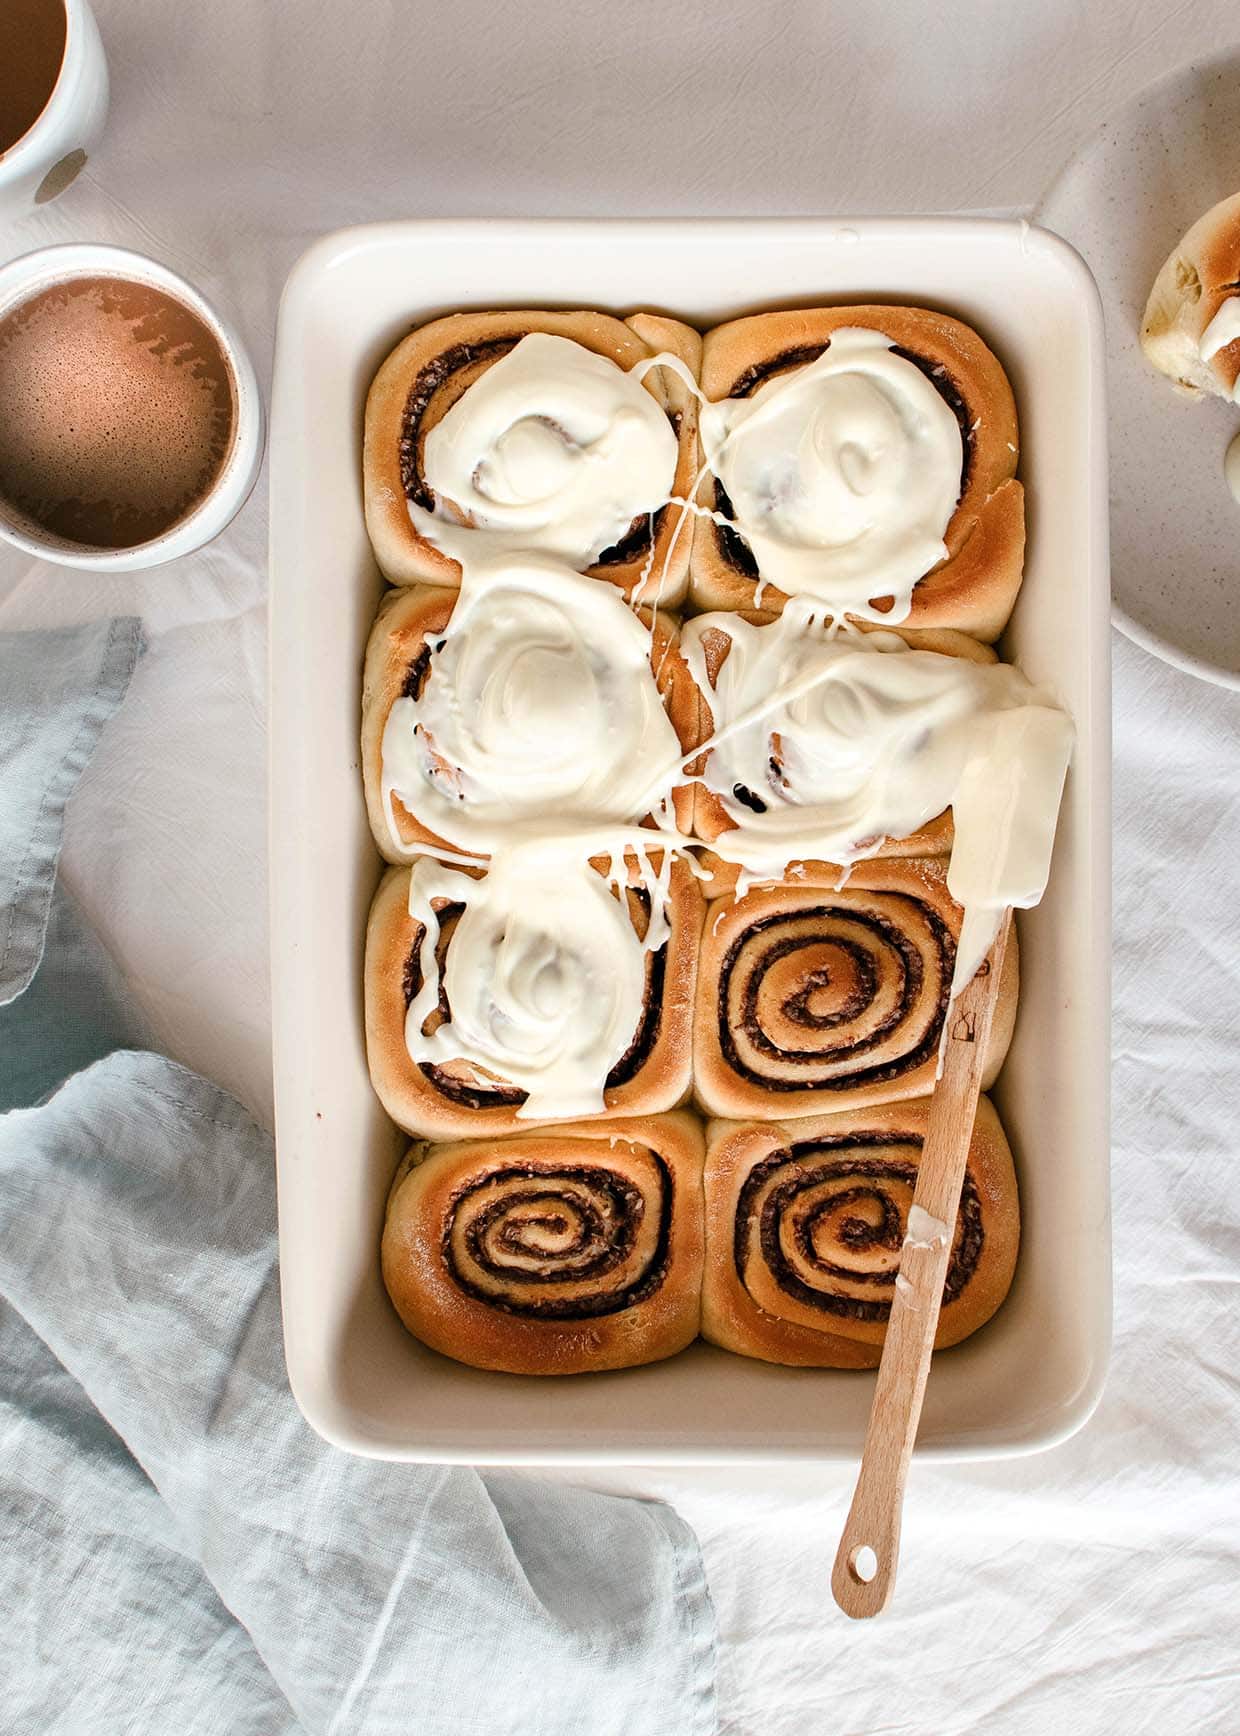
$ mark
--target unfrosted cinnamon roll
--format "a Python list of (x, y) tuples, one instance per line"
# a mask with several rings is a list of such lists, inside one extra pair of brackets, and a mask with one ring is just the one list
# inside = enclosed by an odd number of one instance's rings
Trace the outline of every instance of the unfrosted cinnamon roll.
[[(940, 1036), (949, 996), (962, 913), (946, 889), (946, 864), (938, 859), (868, 861), (855, 865), (840, 888), (841, 871), (815, 872), (814, 865), (774, 886), (759, 886), (734, 902), (722, 897), (708, 906), (699, 967), (694, 1024), (694, 1081), (699, 1101), (711, 1115), (777, 1119), (924, 1095), (933, 1089)], [(983, 1081), (992, 1084), (1006, 1053), (1014, 1022), (1018, 987), (1017, 948), (1009, 941)]]
[(911, 307), (853, 306), (755, 315), (715, 328), (704, 339), (701, 384), (708, 402), (699, 413), (703, 455), (713, 474), (703, 482), (698, 499), (716, 515), (698, 518), (693, 551), (692, 596), (700, 608), (781, 608), (788, 595), (812, 595), (839, 614), (917, 627), (957, 629), (989, 642), (998, 636), (1010, 613), (1021, 580), (1024, 538), (1023, 493), (1015, 477), (1019, 444), (1013, 395), (1000, 363), (971, 328), (942, 314)]
[(516, 850), (497, 858), (486, 875), (467, 875), (423, 857), (412, 870), (391, 870), (379, 888), (368, 924), (365, 976), (367, 1046), (372, 1082), (391, 1119), (411, 1133), (437, 1138), (517, 1131), (533, 1123), (665, 1111), (683, 1102), (690, 1088), (692, 1003), (704, 899), (684, 861), (666, 854), (648, 866), (629, 859), (629, 881), (620, 897), (600, 866)]
[(697, 400), (679, 373), (662, 366), (641, 368), (659, 353), (670, 353), (695, 380), (702, 340), (690, 327), (660, 316), (639, 313), (624, 321), (596, 312), (525, 311), (457, 313), (412, 331), (384, 362), (370, 390), (366, 412), (364, 475), (367, 524), (380, 566), (391, 582), (458, 583), (463, 529), (502, 536), (508, 547), (545, 553), (609, 581), (651, 605), (675, 605), (686, 587), (691, 527), (672, 497), (685, 498), (695, 483)]
[(699, 697), (679, 651), (677, 626), (668, 615), (634, 610), (608, 587), (545, 563), (513, 561), (487, 583), (473, 575), (461, 591), (413, 585), (387, 593), (370, 636), (363, 683), (362, 763), (368, 811), (376, 844), (388, 862), (406, 862), (427, 843), (483, 857), (532, 828), (586, 831), (609, 823), (636, 822), (661, 800), (682, 833), (692, 826), (693, 789), (674, 782), (681, 754), (698, 740)]
[[(706, 1258), (702, 1336), (726, 1349), (771, 1362), (814, 1367), (866, 1368), (879, 1362), (895, 1290), (929, 1112), (927, 1099), (781, 1122), (710, 1124), (706, 1165)], [(957, 1344), (991, 1318), (1009, 1291), (1021, 1232), (1017, 1188), (1010, 1150), (992, 1104), (980, 1098), (944, 1288), (935, 1348)]]
[(399, 1169), (390, 1194), (382, 1243), (382, 1272), (393, 1303), (408, 1329), (431, 1348), (476, 1367), (535, 1375), (572, 1374), (632, 1366), (666, 1358), (688, 1345), (699, 1329), (702, 1258), (702, 1133), (693, 1116), (672, 1113), (437, 1146), (415, 1145)]

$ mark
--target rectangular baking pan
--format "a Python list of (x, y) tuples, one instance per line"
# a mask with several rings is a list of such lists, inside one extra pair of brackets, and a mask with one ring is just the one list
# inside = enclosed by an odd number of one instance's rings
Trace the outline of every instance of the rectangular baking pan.
[(1030, 524), (1026, 582), (1001, 650), (1058, 692), (1079, 732), (1048, 894), (1021, 922), (1023, 985), (1016, 1039), (995, 1095), (1017, 1158), (1024, 1240), (1011, 1298), (989, 1326), (933, 1363), (918, 1450), (941, 1460), (1006, 1456), (1053, 1446), (1086, 1420), (1102, 1388), (1110, 1337), (1109, 1112), (1109, 603), (1103, 355), (1100, 301), (1085, 265), (1064, 242), (1021, 223), (949, 219), (784, 221), (404, 221), (345, 230), (318, 241), (292, 271), (280, 309), (271, 435), (270, 852), (275, 1082), (283, 1306), (289, 1379), (306, 1418), (329, 1440), (358, 1453), (406, 1460), (592, 1464), (769, 1462), (853, 1457), (861, 1448), (872, 1375), (781, 1369), (699, 1344), (669, 1362), (635, 1370), (549, 1381), (478, 1372), (435, 1355), (408, 1336), (385, 1297), (377, 1254), (386, 1189), (404, 1142), (371, 1094), (364, 1051), (361, 969), (365, 916), (382, 868), (368, 833), (358, 759), (360, 683), (364, 644), (383, 587), (363, 527), (360, 461), (363, 403), (375, 368), (409, 326), (460, 308), (551, 306), (667, 310), (703, 327), (756, 308), (874, 300), (931, 305), (973, 323), (1007, 366), (1018, 400)]

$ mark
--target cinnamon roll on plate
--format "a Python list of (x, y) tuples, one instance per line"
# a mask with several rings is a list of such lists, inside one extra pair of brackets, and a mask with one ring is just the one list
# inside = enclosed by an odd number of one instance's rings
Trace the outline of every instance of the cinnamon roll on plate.
[[(363, 459), (366, 520), (379, 565), (391, 583), (423, 582), (452, 586), (460, 580), (462, 536), (468, 529), (503, 537), (508, 546), (551, 555), (653, 605), (675, 606), (685, 593), (692, 526), (680, 505), (696, 485), (697, 401), (686, 379), (697, 380), (701, 336), (678, 321), (642, 312), (623, 321), (596, 311), (463, 312), (434, 321), (405, 337), (379, 369), (367, 401)], [(677, 365), (642, 367), (663, 353)]]
[(694, 1116), (672, 1113), (436, 1146), (415, 1145), (398, 1171), (389, 1198), (382, 1242), (382, 1271), (391, 1298), (407, 1329), (433, 1349), (475, 1367), (534, 1375), (562, 1375), (628, 1367), (669, 1357), (698, 1335), (703, 1251), (701, 1129)]
[[(782, 1122), (710, 1124), (705, 1172), (706, 1251), (702, 1336), (726, 1349), (771, 1362), (814, 1367), (865, 1368), (879, 1364), (906, 1235), (943, 1233), (934, 1220), (910, 1223), (910, 1212), (929, 1111), (926, 1099)], [(990, 1100), (981, 1097), (978, 1106), (944, 1290), (935, 1348), (957, 1344), (990, 1319), (1009, 1292), (1021, 1228), (1016, 1180), (1007, 1140)]]
[[(940, 859), (862, 861), (847, 872), (812, 864), (775, 885), (761, 885), (734, 901), (723, 897), (709, 904), (700, 957), (694, 1023), (694, 1081), (698, 1100), (711, 1115), (775, 1120), (927, 1095), (932, 1090), (963, 912), (947, 892), (947, 865)], [(984, 1087), (993, 1083), (1010, 1043), (1019, 989), (1015, 936), (1009, 940), (984, 1074)]]
[(998, 637), (1010, 613), (1021, 581), (1024, 543), (1023, 490), (1015, 479), (1019, 436), (1013, 395), (1000, 362), (970, 327), (938, 312), (912, 307), (863, 305), (752, 315), (715, 328), (704, 339), (701, 382), (706, 400), (699, 417), (703, 457), (711, 472), (701, 483), (692, 561), (692, 600), (703, 609), (781, 608), (789, 595), (814, 595), (844, 615), (918, 628), (953, 628), (989, 642)]
[(389, 870), (376, 896), (368, 926), (365, 968), (365, 1008), (368, 1058), (374, 1087), (390, 1117), (408, 1132), (436, 1139), (522, 1131), (534, 1123), (661, 1112), (683, 1103), (691, 1087), (692, 1002), (705, 900), (686, 862), (665, 852), (647, 864), (628, 858), (629, 880), (620, 897), (600, 866), (516, 852), (497, 860), (486, 875), (461, 873), (423, 857), (412, 870)]

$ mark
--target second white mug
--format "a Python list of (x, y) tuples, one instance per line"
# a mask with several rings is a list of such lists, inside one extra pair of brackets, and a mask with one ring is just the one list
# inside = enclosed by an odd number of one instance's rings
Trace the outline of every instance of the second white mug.
[[(0, 152), (0, 222), (21, 218), (53, 199), (76, 179), (102, 135), (108, 111), (109, 87), (107, 67), (99, 31), (88, 0), (40, 0), (59, 23), (58, 7), (64, 14), (64, 48), (58, 72), (44, 106), (22, 135)], [(4, 95), (4, 82), (12, 68), (0, 69), (0, 100)], [(7, 7), (11, 0), (0, 0)]]

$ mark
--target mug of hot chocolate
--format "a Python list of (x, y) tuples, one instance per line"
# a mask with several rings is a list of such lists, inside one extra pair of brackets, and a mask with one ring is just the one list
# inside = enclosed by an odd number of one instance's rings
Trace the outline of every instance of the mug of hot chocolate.
[(56, 197), (77, 178), (102, 133), (107, 114), (109, 90), (107, 68), (97, 26), (87, 0), (0, 0), (0, 220), (22, 216)]
[(0, 267), (0, 537), (25, 551), (68, 566), (101, 570), (132, 570), (161, 564), (206, 544), (230, 522), (252, 490), (263, 456), (263, 410), (255, 374), (239, 338), (194, 288), (165, 266), (128, 250), (93, 244), (71, 244), (39, 250)]

